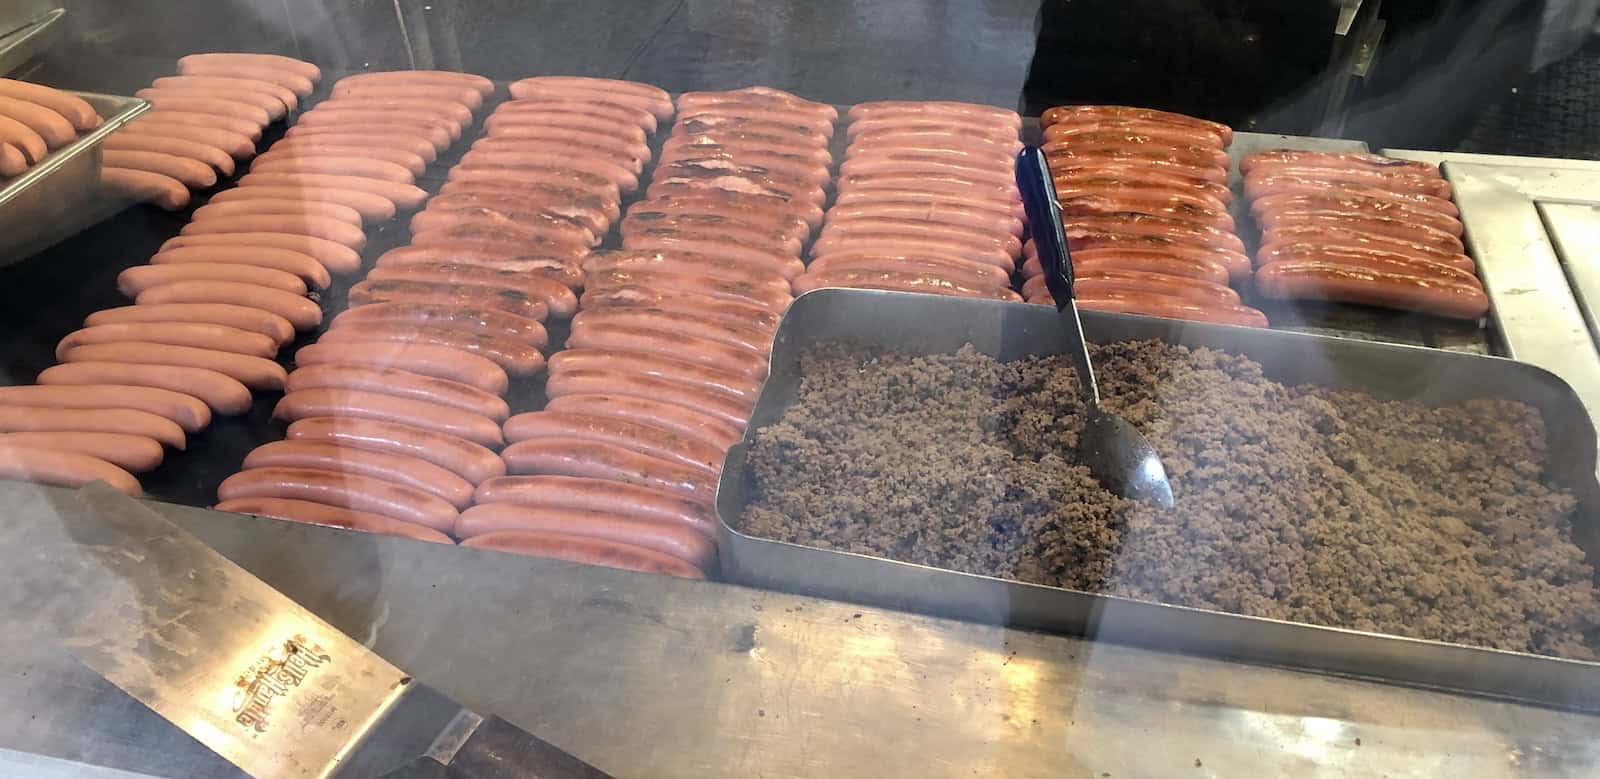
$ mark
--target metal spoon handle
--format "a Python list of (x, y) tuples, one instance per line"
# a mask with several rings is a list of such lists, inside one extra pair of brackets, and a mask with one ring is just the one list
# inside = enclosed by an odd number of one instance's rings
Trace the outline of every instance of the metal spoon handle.
[(1075, 298), (1075, 279), (1060, 214), (1060, 209), (1044, 153), (1038, 147), (1026, 146), (1017, 155), (1015, 175), (1031, 233), (1047, 285), (1062, 317), (1070, 331), (1067, 347), (1080, 382), (1094, 409), (1098, 411), (1100, 397), (1082, 328)]

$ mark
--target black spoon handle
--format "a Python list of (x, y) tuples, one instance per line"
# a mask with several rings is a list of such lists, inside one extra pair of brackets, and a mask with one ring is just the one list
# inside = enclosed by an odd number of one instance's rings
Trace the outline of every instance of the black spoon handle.
[(1060, 215), (1059, 205), (1044, 153), (1038, 147), (1026, 146), (1017, 155), (1015, 175), (1031, 233), (1047, 285), (1068, 330), (1067, 352), (1072, 360), (1082, 386), (1094, 409), (1098, 409), (1099, 394), (1082, 329), (1075, 299), (1075, 277)]

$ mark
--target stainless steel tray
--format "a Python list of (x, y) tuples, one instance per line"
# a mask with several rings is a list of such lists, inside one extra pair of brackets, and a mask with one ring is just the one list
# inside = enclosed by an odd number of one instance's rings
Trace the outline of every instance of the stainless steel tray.
[[(20, 7), (0, 12), (0, 76), (11, 72), (41, 53), (60, 36), (61, 30), (59, 23), (66, 13), (65, 9), (49, 7), (47, 3), (24, 3)], [(11, 3), (16, 3), (20, 0), (7, 0)]]
[(0, 265), (11, 264), (74, 233), (106, 214), (91, 207), (98, 192), (102, 159), (101, 143), (109, 134), (150, 108), (144, 99), (89, 93), (73, 93), (89, 102), (104, 120), (100, 126), (54, 152), (19, 176), (9, 181), (0, 181)]
[[(732, 582), (967, 620), (1085, 636), (1101, 640), (1600, 712), (1600, 664), (1238, 615), (1029, 584), (752, 537), (734, 530), (748, 499), (745, 442), (729, 451), (717, 494), (722, 572)], [(1581, 504), (1573, 533), (1591, 561), (1600, 564), (1600, 484), (1595, 479), (1596, 433), (1573, 390), (1551, 372), (1514, 361), (1431, 349), (1296, 333), (1083, 312), (1084, 333), (1095, 342), (1147, 339), (1224, 349), (1259, 361), (1270, 378), (1289, 384), (1308, 383), (1440, 406), (1479, 397), (1512, 398), (1538, 407), (1547, 421), (1552, 479), (1577, 494)], [(799, 353), (818, 340), (844, 337), (918, 353), (949, 353), (968, 343), (1002, 360), (1060, 353), (1059, 324), (1051, 307), (885, 292), (826, 289), (800, 296), (784, 316), (776, 337), (770, 375), (757, 402), (747, 436), (781, 417), (799, 389)]]

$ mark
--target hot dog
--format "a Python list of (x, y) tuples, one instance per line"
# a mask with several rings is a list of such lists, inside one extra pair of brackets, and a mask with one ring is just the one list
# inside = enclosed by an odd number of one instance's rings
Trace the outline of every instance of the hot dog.
[(654, 234), (669, 237), (686, 236), (698, 233), (713, 235), (720, 241), (734, 241), (742, 245), (768, 252), (779, 253), (798, 257), (802, 248), (802, 239), (786, 236), (779, 232), (741, 224), (717, 215), (677, 214), (642, 210), (636, 204), (620, 227), (625, 246), (647, 240)]
[(1459, 218), (1459, 209), (1448, 199), (1419, 192), (1401, 192), (1391, 188), (1368, 185), (1352, 181), (1328, 178), (1315, 171), (1308, 175), (1264, 175), (1258, 168), (1257, 173), (1245, 179), (1245, 194), (1251, 201), (1281, 195), (1348, 198), (1350, 197), (1400, 203), (1453, 218)]
[[(1226, 286), (1190, 278), (1122, 269), (1108, 269), (1091, 272), (1078, 272), (1075, 290), (1082, 290), (1082, 294), (1092, 297), (1101, 292), (1145, 292), (1190, 300), (1202, 305), (1236, 305), (1241, 302), (1238, 293)], [(1032, 298), (1049, 292), (1044, 276), (1038, 276), (1028, 280), (1022, 290), (1025, 297)]]
[(129, 363), (209, 369), (233, 378), (253, 390), (280, 390), (288, 376), (283, 367), (270, 359), (233, 352), (149, 342), (84, 343), (67, 349), (60, 355), (63, 363), (84, 362), (96, 363), (117, 361)]
[(305, 235), (332, 241), (357, 250), (365, 245), (366, 237), (361, 228), (337, 219), (318, 215), (286, 214), (244, 214), (191, 222), (180, 229), (180, 235), (274, 233)]
[(766, 376), (767, 360), (763, 353), (741, 348), (707, 338), (681, 333), (661, 333), (650, 329), (605, 323), (574, 329), (568, 340), (568, 347), (640, 352), (667, 357), (760, 380)]
[(780, 272), (750, 266), (741, 262), (689, 252), (636, 250), (620, 250), (592, 254), (583, 260), (583, 268), (587, 273), (600, 274), (615, 271), (639, 271), (684, 274), (698, 274), (725, 281), (762, 285), (787, 286), (787, 280)]
[(216, 324), (185, 322), (150, 322), (101, 325), (81, 329), (68, 334), (56, 346), (56, 356), (59, 361), (68, 351), (81, 345), (129, 342), (142, 342), (166, 344), (229, 352), (269, 359), (277, 354), (277, 341), (263, 334)]
[(257, 497), (223, 501), (214, 506), (215, 510), (266, 517), (274, 519), (327, 526), (383, 535), (390, 535), (443, 544), (455, 544), (448, 536), (436, 530), (413, 523), (374, 513), (359, 511), (303, 500), (280, 498), (261, 498)]
[(0, 78), (0, 95), (36, 104), (48, 108), (65, 117), (77, 130), (85, 131), (97, 128), (101, 123), (101, 118), (88, 102), (72, 94), (46, 86), (8, 78)]
[(140, 436), (180, 450), (186, 447), (186, 437), (182, 428), (175, 422), (162, 416), (144, 411), (124, 408), (68, 409), (43, 407), (0, 405), (0, 433), (40, 432), (45, 433), (66, 432), (111, 433)]
[(294, 336), (294, 326), (285, 318), (264, 310), (243, 305), (195, 303), (177, 303), (158, 305), (133, 305), (101, 310), (88, 316), (83, 323), (88, 326), (135, 323), (190, 322), (221, 325), (266, 335), (280, 345), (288, 343)]
[(856, 216), (848, 217), (830, 218), (817, 242), (818, 246), (828, 245), (837, 248), (839, 243), (849, 244), (849, 236), (875, 234), (907, 234), (929, 239), (957, 242), (977, 250), (988, 250), (1005, 255), (1010, 260), (1015, 260), (1021, 253), (1021, 240), (1008, 231), (995, 231), (955, 224), (932, 223), (924, 220), (906, 219), (882, 216)]
[(394, 453), (418, 458), (450, 470), (474, 484), (505, 474), (504, 464), (497, 454), (487, 448), (456, 436), (404, 424), (352, 417), (312, 417), (296, 420), (289, 425), (286, 435), (289, 440), (325, 441), (371, 451)]
[(800, 273), (804, 266), (794, 254), (744, 245), (693, 230), (653, 229), (632, 235), (624, 242), (628, 250), (646, 250), (695, 253), (744, 263), (753, 267), (777, 272), (787, 278), (792, 278)]
[(901, 230), (890, 228), (871, 228), (847, 234), (836, 231), (824, 234), (813, 244), (812, 253), (815, 258), (843, 250), (890, 252), (900, 251), (904, 252), (948, 255), (991, 264), (1007, 272), (1015, 268), (1015, 260), (1004, 249), (974, 246), (968, 241), (923, 233), (912, 230)]
[(165, 210), (174, 211), (186, 207), (190, 198), (189, 190), (182, 182), (165, 175), (146, 171), (112, 167), (103, 167), (100, 178), (101, 186), (135, 201), (152, 203)]
[(165, 124), (221, 129), (246, 137), (253, 144), (260, 140), (262, 126), (251, 120), (194, 111), (166, 110), (157, 110), (151, 112), (140, 120), (139, 125), (148, 122), (159, 122)]
[(854, 202), (841, 205), (837, 204), (827, 212), (826, 223), (863, 218), (883, 218), (924, 222), (934, 224), (966, 226), (982, 230), (990, 234), (1002, 234), (1021, 237), (1023, 230), (1022, 222), (1008, 213), (1003, 214), (985, 209), (967, 207), (957, 203), (911, 198), (900, 200), (884, 197), (868, 202)]
[(1041, 124), (1047, 127), (1060, 123), (1098, 122), (1109, 119), (1149, 121), (1200, 129), (1217, 134), (1225, 145), (1231, 145), (1233, 135), (1231, 128), (1223, 124), (1175, 113), (1150, 109), (1111, 105), (1063, 105), (1046, 110), (1041, 116)]
[(454, 122), (460, 131), (473, 123), (473, 110), (461, 102), (432, 100), (425, 98), (408, 98), (383, 95), (350, 95), (346, 94), (331, 98), (319, 104), (318, 108), (332, 108), (389, 111), (408, 111), (421, 116)]
[(1043, 128), (1043, 138), (1046, 143), (1066, 141), (1075, 137), (1113, 132), (1127, 136), (1145, 137), (1170, 144), (1207, 146), (1223, 150), (1226, 146), (1220, 134), (1212, 130), (1189, 127), (1163, 122), (1134, 119), (1109, 119), (1056, 123)]
[(513, 339), (432, 325), (389, 323), (350, 323), (331, 329), (321, 336), (319, 343), (330, 344), (359, 342), (363, 343), (386, 342), (443, 346), (488, 358), (511, 375), (521, 377), (530, 376), (544, 369), (544, 356), (532, 345)]
[[(1074, 251), (1072, 258), (1074, 268), (1082, 272), (1090, 272), (1101, 269), (1123, 269), (1194, 278), (1217, 284), (1228, 284), (1230, 277), (1227, 267), (1208, 259), (1175, 257), (1157, 251), (1103, 250)], [(1023, 275), (1031, 278), (1041, 274), (1042, 270), (1037, 257), (1030, 257), (1022, 267)]]
[(1413, 174), (1435, 177), (1441, 176), (1438, 167), (1428, 163), (1411, 161), (1363, 153), (1335, 153), (1288, 149), (1279, 149), (1250, 154), (1241, 158), (1239, 164), (1241, 173), (1248, 174), (1257, 164), (1262, 162), (1303, 167), (1326, 167), (1343, 169), (1352, 168), (1386, 171), (1402, 171)]
[(501, 103), (496, 109), (496, 114), (517, 114), (536, 113), (548, 110), (590, 113), (615, 121), (635, 124), (648, 133), (654, 133), (660, 124), (654, 114), (639, 107), (606, 100), (602, 97), (590, 99), (547, 98), (515, 99)]
[(1257, 256), (1257, 268), (1288, 260), (1317, 260), (1366, 267), (1440, 276), (1457, 281), (1477, 283), (1470, 258), (1442, 259), (1410, 253), (1391, 251), (1375, 247), (1329, 245), (1322, 242), (1312, 243), (1300, 242), (1296, 243), (1281, 243), (1261, 249)]
[(345, 417), (400, 424), (449, 435), (485, 446), (498, 446), (504, 443), (500, 427), (489, 418), (449, 406), (376, 392), (330, 388), (312, 388), (285, 394), (274, 409), (273, 417), (291, 422), (316, 417)]
[(280, 199), (262, 198), (210, 203), (195, 210), (190, 221), (221, 219), (238, 216), (287, 215), (300, 217), (315, 216), (334, 219), (359, 228), (364, 221), (362, 215), (354, 209), (332, 202), (316, 202), (297, 199)]
[(666, 271), (618, 270), (591, 273), (587, 276), (585, 299), (593, 292), (619, 286), (642, 286), (658, 290), (689, 293), (746, 305), (764, 308), (775, 313), (780, 313), (786, 309), (793, 296), (787, 290), (777, 285), (782, 282), (756, 284), (748, 282), (728, 281), (695, 275), (691, 272), (682, 273)]
[(321, 364), (301, 367), (290, 373), (285, 388), (286, 392), (323, 388), (370, 391), (434, 403), (468, 411), (502, 423), (509, 415), (509, 407), (505, 400), (496, 395), (470, 385), (404, 370), (345, 364)]
[(936, 273), (868, 270), (836, 270), (804, 274), (794, 280), (795, 292), (800, 293), (827, 287), (874, 289), (1015, 301), (1020, 301), (1021, 297), (1011, 290), (992, 287), (972, 287), (951, 280)]
[(147, 288), (135, 299), (138, 305), (177, 303), (221, 303), (260, 308), (290, 321), (298, 330), (312, 329), (321, 322), (321, 310), (317, 304), (302, 296), (262, 286), (223, 281), (180, 281)]
[(251, 451), (244, 460), (240, 470), (273, 467), (309, 468), (359, 475), (417, 489), (447, 501), (458, 509), (470, 506), (474, 487), (458, 475), (442, 467), (414, 457), (342, 446), (328, 442), (297, 440), (284, 440), (266, 443)]
[(814, 260), (808, 267), (808, 274), (849, 271), (879, 272), (884, 271), (928, 274), (941, 277), (953, 283), (974, 288), (1009, 288), (1011, 284), (1010, 275), (993, 265), (973, 262), (961, 258), (930, 254), (895, 256), (887, 252), (852, 251), (832, 253)]
[(251, 402), (250, 390), (237, 380), (216, 371), (200, 368), (119, 362), (77, 362), (53, 366), (40, 373), (35, 381), (40, 384), (93, 385), (131, 385), (164, 389), (193, 396), (204, 402), (214, 413), (226, 416), (240, 414), (248, 410)]
[(1430, 276), (1399, 273), (1314, 261), (1285, 261), (1267, 266), (1256, 273), (1257, 290), (1268, 297), (1321, 299), (1405, 309), (1457, 319), (1475, 319), (1488, 313), (1489, 301), (1481, 288), (1471, 284)]
[(158, 111), (179, 111), (233, 118), (264, 127), (272, 122), (273, 118), (268, 111), (251, 102), (190, 91), (155, 88), (146, 88), (135, 91), (135, 96), (145, 99)]
[(581, 299), (581, 305), (585, 308), (647, 307), (706, 316), (722, 321), (775, 330), (782, 313), (760, 305), (715, 297), (690, 291), (665, 289), (639, 284), (616, 284), (603, 286), (588, 286)]
[[(1190, 300), (1165, 295), (1124, 291), (1102, 291), (1090, 296), (1078, 296), (1080, 309), (1143, 315), (1224, 324), (1260, 327), (1269, 326), (1266, 316), (1256, 309), (1240, 305), (1200, 304)], [(1051, 303), (1050, 297), (1046, 295), (1029, 301)]]
[(263, 155), (252, 163), (250, 170), (256, 172), (302, 173), (355, 176), (409, 185), (414, 183), (415, 177), (411, 171), (402, 165), (384, 160), (347, 154), (323, 153), (318, 154), (277, 152)]
[(394, 203), (373, 193), (345, 189), (322, 187), (274, 186), (252, 186), (229, 189), (217, 193), (208, 201), (209, 205), (260, 200), (289, 201), (306, 202), (311, 208), (320, 203), (336, 204), (356, 210), (367, 223), (391, 219), (396, 213)]
[(139, 496), (141, 491), (138, 481), (126, 471), (101, 459), (79, 453), (19, 445), (0, 446), (0, 478), (68, 487), (78, 487), (96, 481), (101, 481), (120, 491), (132, 496)]
[(210, 166), (223, 175), (232, 175), (235, 170), (235, 161), (228, 152), (218, 147), (183, 139), (118, 132), (105, 137), (101, 147), (108, 151), (132, 151), (155, 152), (195, 160)]
[(696, 314), (644, 307), (638, 308), (604, 308), (581, 311), (573, 318), (571, 327), (574, 332), (592, 325), (620, 325), (650, 329), (666, 333), (685, 333), (759, 353), (770, 352), (773, 331), (754, 325), (738, 324)]
[(390, 201), (397, 210), (414, 210), (427, 199), (427, 192), (413, 185), (378, 180), (357, 176), (305, 173), (251, 172), (239, 180), (241, 186), (264, 186), (314, 189), (321, 188), (356, 190), (379, 195)]
[(349, 292), (349, 302), (353, 307), (382, 302), (420, 304), (458, 308), (486, 309), (503, 312), (530, 319), (543, 319), (549, 310), (545, 301), (529, 298), (517, 291), (483, 286), (458, 285), (412, 281), (368, 281), (355, 284)]
[(1283, 233), (1298, 230), (1326, 230), (1330, 232), (1362, 233), (1376, 240), (1403, 242), (1424, 247), (1430, 250), (1452, 255), (1464, 253), (1464, 245), (1460, 238), (1446, 231), (1404, 220), (1386, 217), (1354, 216), (1338, 212), (1316, 211), (1280, 211), (1267, 212), (1258, 217), (1258, 222), (1264, 231)]
[(388, 128), (324, 126), (302, 127), (297, 125), (290, 128), (285, 135), (273, 148), (283, 143), (286, 151), (299, 145), (324, 146), (338, 146), (376, 149), (415, 155), (428, 164), (436, 161), (439, 150), (434, 145), (430, 136), (424, 132), (401, 127)]
[(609, 79), (569, 76), (546, 76), (523, 79), (510, 84), (510, 91), (513, 97), (520, 99), (557, 94), (580, 94), (586, 96), (603, 96), (608, 100), (623, 101), (643, 107), (661, 120), (671, 118), (674, 112), (672, 99), (664, 90), (641, 83)]
[(341, 78), (334, 86), (347, 85), (351, 86), (368, 85), (392, 85), (402, 87), (410, 87), (414, 85), (444, 85), (469, 88), (486, 97), (494, 94), (495, 86), (489, 79), (473, 74), (453, 71), (433, 70), (399, 70), (397, 71), (383, 71), (354, 74)]
[(422, 284), (451, 287), (455, 296), (494, 296), (509, 303), (517, 301), (537, 301), (558, 316), (570, 316), (577, 308), (577, 299), (571, 289), (562, 283), (545, 278), (489, 268), (462, 264), (439, 263), (435, 264), (391, 265), (372, 269), (363, 285), (382, 288), (389, 284)]
[(541, 438), (513, 442), (501, 455), (510, 473), (598, 478), (651, 488), (706, 505), (713, 500), (718, 487), (709, 473), (608, 443), (580, 438)]
[(208, 71), (238, 67), (264, 68), (290, 72), (310, 81), (321, 80), (321, 70), (312, 63), (281, 55), (231, 52), (215, 52), (187, 55), (179, 59), (178, 64), (181, 73), (204, 73)]
[(1144, 213), (1163, 219), (1178, 221), (1232, 234), (1235, 228), (1234, 220), (1227, 211), (1198, 206), (1193, 201), (1162, 193), (1142, 193), (1136, 190), (1115, 194), (1091, 194), (1080, 190), (1078, 194), (1059, 200), (1063, 217), (1094, 216), (1112, 216), (1119, 213)]
[(716, 543), (701, 533), (674, 525), (615, 514), (522, 506), (505, 503), (490, 503), (472, 507), (459, 515), (454, 533), (465, 539), (503, 531), (528, 531), (569, 535), (627, 544), (655, 551), (684, 561), (703, 570), (716, 561)]
[(303, 500), (339, 507), (379, 514), (446, 532), (454, 526), (457, 510), (443, 499), (418, 489), (356, 474), (297, 467), (263, 467), (238, 472), (224, 480), (218, 487), (217, 494), (221, 502), (247, 498), (279, 498)]
[(469, 206), (458, 208), (429, 208), (414, 215), (410, 222), (413, 233), (420, 233), (432, 230), (444, 230), (460, 224), (475, 224), (499, 230), (511, 235), (524, 234), (546, 237), (584, 247), (593, 247), (599, 243), (599, 236), (585, 227), (560, 218), (536, 212), (524, 212), (511, 215), (496, 209), (479, 206)]
[(564, 257), (576, 262), (588, 252), (588, 247), (580, 243), (573, 243), (548, 235), (535, 232), (510, 232), (495, 224), (463, 222), (444, 227), (413, 233), (412, 244), (416, 246), (432, 246), (455, 245), (495, 251), (506, 251), (554, 257)]
[(465, 86), (413, 84), (402, 85), (385, 84), (339, 84), (332, 89), (333, 98), (418, 99), (457, 102), (474, 111), (482, 107), (483, 95), (476, 90)]
[(161, 247), (162, 252), (181, 247), (257, 247), (273, 249), (284, 249), (311, 256), (329, 271), (342, 274), (354, 272), (360, 266), (360, 254), (349, 247), (336, 242), (309, 235), (267, 232), (246, 232), (219, 234), (180, 234), (164, 242)]
[(354, 342), (350, 343), (317, 343), (302, 347), (295, 355), (296, 365), (303, 366), (337, 363), (401, 369), (471, 385), (495, 394), (502, 394), (508, 389), (508, 379), (504, 370), (487, 358), (445, 346), (380, 342)]
[(541, 213), (572, 221), (583, 226), (596, 235), (602, 235), (620, 214), (617, 203), (604, 198), (588, 195), (571, 188), (550, 184), (536, 184), (515, 193), (457, 183), (448, 186), (428, 202), (428, 210), (455, 210), (473, 208), (492, 208), (511, 216), (524, 212)]
[[(294, 92), (278, 84), (261, 80), (233, 78), (217, 76), (180, 75), (156, 78), (152, 83), (153, 87), (167, 89), (191, 89), (238, 94), (259, 94), (269, 96), (278, 102), (282, 108), (283, 112), (292, 111), (298, 107), (299, 101)], [(282, 118), (283, 113), (279, 113), (275, 118)]]
[(681, 559), (647, 548), (590, 537), (568, 534), (526, 531), (498, 531), (475, 536), (463, 542), (461, 546), (563, 560), (569, 562), (691, 579), (705, 579), (704, 572)]
[(54, 149), (72, 142), (77, 136), (77, 130), (65, 116), (45, 106), (29, 101), (7, 96), (0, 92), (0, 116), (6, 116), (24, 124), (44, 139), (49, 148)]
[(545, 345), (548, 341), (547, 333), (538, 320), (486, 309), (417, 303), (378, 303), (351, 308), (335, 317), (335, 325), (363, 323), (392, 323), (442, 326), (474, 333), (510, 338), (538, 347)]
[(1405, 169), (1341, 168), (1286, 163), (1258, 160), (1249, 173), (1245, 174), (1246, 183), (1277, 178), (1304, 178), (1358, 186), (1364, 186), (1407, 194), (1419, 194), (1447, 200), (1452, 197), (1452, 187), (1436, 173), (1418, 174)]
[(0, 434), (0, 451), (13, 446), (76, 453), (100, 459), (133, 473), (147, 472), (159, 466), (163, 459), (164, 451), (161, 443), (144, 435), (110, 432), (25, 432)]
[(1324, 194), (1281, 194), (1262, 197), (1251, 202), (1251, 211), (1259, 218), (1277, 212), (1311, 211), (1341, 213), (1355, 217), (1370, 216), (1389, 218), (1404, 222), (1429, 226), (1459, 238), (1464, 232), (1462, 223), (1454, 217), (1392, 198), (1364, 196), (1340, 191), (1330, 191)]
[(264, 286), (304, 296), (307, 292), (306, 284), (296, 275), (265, 267), (241, 264), (195, 262), (191, 263), (136, 266), (126, 269), (117, 276), (117, 290), (127, 297), (134, 298), (145, 289), (161, 284), (192, 280), (227, 281)]
[(651, 376), (607, 369), (603, 370), (566, 370), (551, 373), (546, 384), (546, 395), (552, 399), (568, 395), (616, 395), (649, 399), (681, 406), (719, 420), (741, 431), (748, 420), (750, 410), (748, 405), (714, 394)]
[(223, 129), (167, 122), (162, 120), (160, 114), (147, 114), (136, 121), (130, 122), (117, 130), (117, 134), (144, 135), (174, 139), (203, 144), (221, 149), (237, 160), (247, 158), (255, 153), (255, 142), (246, 135)]
[(0, 404), (59, 409), (92, 409), (123, 408), (143, 411), (175, 422), (187, 433), (198, 432), (209, 425), (212, 417), (210, 409), (200, 399), (182, 392), (146, 386), (118, 385), (91, 385), (37, 384), (0, 387)]
[[(715, 478), (722, 464), (722, 451), (697, 439), (682, 435), (661, 427), (609, 417), (547, 411), (517, 414), (506, 421), (504, 429), (507, 440), (513, 444), (523, 441), (550, 438), (575, 438), (621, 447), (703, 472), (708, 477)], [(506, 454), (509, 462), (512, 450), (508, 449)]]
[(551, 374), (597, 370), (648, 376), (731, 402), (748, 411), (753, 406), (761, 381), (745, 375), (689, 363), (672, 357), (645, 352), (614, 349), (568, 348), (552, 355)]
[(461, 128), (449, 118), (421, 116), (409, 111), (355, 108), (344, 108), (329, 104), (319, 106), (313, 110), (301, 115), (296, 126), (309, 128), (324, 127), (343, 129), (374, 127), (398, 127), (421, 132), (439, 151), (447, 148), (460, 137)]
[(271, 159), (288, 158), (357, 157), (384, 161), (400, 166), (414, 176), (421, 176), (425, 171), (429, 160), (414, 149), (367, 145), (358, 145), (353, 138), (343, 138), (318, 135), (279, 139), (268, 152), (258, 156), (257, 163)]
[(545, 411), (610, 418), (662, 428), (707, 444), (721, 454), (741, 438), (739, 429), (715, 417), (685, 406), (650, 398), (619, 395), (591, 394), (573, 394), (550, 398)]
[(716, 520), (708, 506), (661, 490), (623, 482), (587, 477), (542, 475), (538, 476), (506, 476), (488, 480), (478, 485), (473, 498), (479, 504), (507, 503), (527, 507), (603, 512), (687, 528), (708, 537), (716, 536)]

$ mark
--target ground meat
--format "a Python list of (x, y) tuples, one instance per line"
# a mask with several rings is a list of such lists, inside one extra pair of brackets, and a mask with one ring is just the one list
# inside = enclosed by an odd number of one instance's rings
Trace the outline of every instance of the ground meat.
[(1600, 658), (1600, 606), (1593, 569), (1571, 538), (1576, 498), (1544, 481), (1544, 423), (1536, 409), (1508, 400), (1478, 400), (1447, 409), (1271, 381), (1247, 357), (1153, 342), (1130, 342), (1091, 348), (1106, 406), (1141, 429), (1164, 459), (1178, 505), (1169, 513), (1107, 493), (1073, 456), (1083, 417), (1075, 377), (1064, 358), (1030, 358), (1003, 364), (968, 347), (956, 354), (913, 356), (829, 342), (803, 356), (802, 387), (782, 420), (758, 431), (748, 457), (754, 489), (740, 529), (758, 536), (1043, 584), (1281, 619), (1583, 659)]

